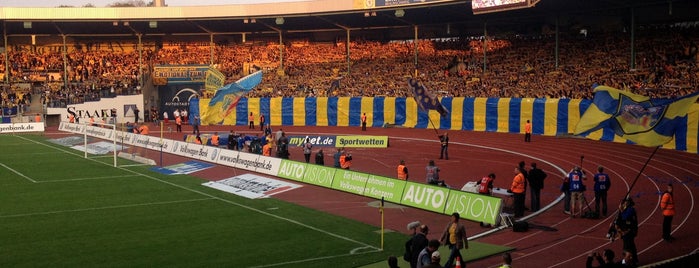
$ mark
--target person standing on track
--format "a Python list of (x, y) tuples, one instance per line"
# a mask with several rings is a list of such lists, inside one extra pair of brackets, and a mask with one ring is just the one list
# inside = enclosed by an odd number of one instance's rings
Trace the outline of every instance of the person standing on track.
[(306, 163), (310, 163), (310, 157), (312, 152), (312, 148), (313, 146), (310, 140), (310, 138), (306, 138), (305, 141), (305, 143), (303, 145), (303, 150), (304, 158)]
[(367, 118), (366, 113), (362, 113), (364, 114), (361, 117), (361, 129), (362, 131), (366, 131)]
[(319, 149), (315, 155), (315, 164), (323, 166), (324, 164), (324, 153), (322, 149)]
[(578, 212), (580, 212), (580, 216), (582, 216), (582, 211), (583, 207), (585, 186), (584, 187), (583, 180), (585, 179), (582, 173), (581, 168), (576, 166), (574, 169), (574, 172), (570, 173), (569, 178), (569, 184), (570, 188), (569, 189), (570, 193), (571, 205), (571, 217), (576, 218), (576, 207), (578, 207)]
[(195, 115), (192, 122), (193, 132), (194, 135), (195, 133), (198, 137), (200, 135), (200, 131), (199, 127), (200, 123), (200, 119), (198, 115)]
[[(526, 170), (526, 165), (525, 161), (520, 161), (518, 164), (519, 169), (522, 174), (524, 177), (524, 193), (523, 193), (525, 201), (526, 201), (526, 195), (527, 190), (529, 181), (529, 176), (527, 168)], [(528, 210), (530, 209), (526, 207), (526, 202), (525, 203), (524, 208), (525, 211)]]
[(524, 214), (525, 190), (524, 181), (525, 183), (525, 178), (519, 167), (515, 167), (514, 172), (516, 174), (513, 179), (512, 184), (508, 192), (513, 193), (514, 197), (514, 217), (522, 217)]
[(335, 154), (333, 155), (333, 159), (334, 161), (333, 166), (336, 168), (341, 168), (340, 158), (341, 158), (343, 152), (343, 148), (337, 148), (337, 150)]
[(439, 159), (443, 159), (443, 158), (447, 160), (449, 159), (448, 154), (448, 148), (449, 140), (448, 133), (446, 132), (444, 132), (444, 134), (439, 136), (441, 146), (440, 157)]
[(622, 203), (619, 209), (620, 213), (617, 219), (616, 223), (618, 230), (619, 235), (620, 235), (623, 242), (623, 250), (629, 252), (632, 257), (631, 264), (637, 264), (638, 260), (637, 249), (635, 243), (635, 238), (637, 234), (638, 230), (638, 223), (637, 214), (635, 209), (633, 200), (630, 198), (626, 198)]
[(574, 167), (567, 175), (562, 178), (562, 182), (561, 186), (560, 191), (564, 193), (564, 213), (570, 215), (571, 215), (570, 207), (571, 199), (570, 194), (571, 196), (570, 185), (570, 178), (574, 176), (582, 177), (582, 173)]
[(672, 221), (675, 214), (675, 209), (673, 193), (673, 186), (671, 183), (667, 185), (666, 191), (663, 194), (661, 199), (660, 206), (663, 216), (662, 233), (662, 237), (664, 241), (670, 242), (674, 240), (674, 237), (671, 236), (671, 231)]
[(531, 120), (527, 120), (524, 127), (525, 128), (525, 132), (524, 141), (527, 142), (531, 142), (532, 125), (530, 121)]
[(259, 123), (260, 127), (260, 131), (263, 131), (264, 133), (265, 119), (265, 115), (261, 113), (260, 116)]
[(168, 113), (169, 112), (165, 111), (163, 113), (163, 120), (164, 124), (169, 124), (169, 118)]
[[(595, 174), (593, 178), (594, 182), (595, 204), (595, 213), (598, 215), (606, 216), (608, 211), (607, 198), (607, 193), (611, 185), (611, 182), (608, 174), (604, 173), (604, 168), (600, 165), (598, 168), (598, 173)], [(602, 212), (600, 215), (600, 201), (602, 204)]]
[(409, 178), (408, 168), (407, 167), (404, 160), (400, 160), (399, 164), (397, 167), (397, 178), (401, 180), (407, 181)]
[(176, 132), (182, 132), (182, 118), (180, 116), (176, 116), (175, 118), (176, 128)]
[(538, 168), (536, 163), (531, 163), (531, 168), (528, 173), (529, 177), (529, 185), (531, 196), (530, 195), (531, 205), (531, 211), (534, 212), (538, 211), (540, 208), (540, 193), (544, 186), (544, 181), (547, 175), (544, 171)]

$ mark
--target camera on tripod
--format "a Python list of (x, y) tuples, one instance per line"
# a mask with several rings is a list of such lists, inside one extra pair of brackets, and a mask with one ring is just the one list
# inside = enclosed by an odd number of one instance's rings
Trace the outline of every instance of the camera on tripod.
[(617, 231), (616, 226), (612, 225), (614, 226), (611, 226), (606, 235), (606, 238), (610, 240), (610, 242), (612, 242), (617, 238), (618, 230)]

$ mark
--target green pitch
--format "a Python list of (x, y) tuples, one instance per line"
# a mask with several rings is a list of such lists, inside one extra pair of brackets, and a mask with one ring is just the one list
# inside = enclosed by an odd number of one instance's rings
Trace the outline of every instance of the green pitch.
[(109, 157), (83, 158), (83, 153), (48, 141), (40, 135), (0, 135), (0, 252), (0, 267), (337, 267), (356, 267), (385, 261), (389, 255), (401, 256), (406, 235), (392, 232), (385, 233), (385, 250), (380, 250), (380, 236), (377, 227), (277, 200), (273, 198), (251, 200), (203, 186), (201, 179), (184, 175), (169, 176), (150, 171), (148, 166), (113, 167), (113, 159)]

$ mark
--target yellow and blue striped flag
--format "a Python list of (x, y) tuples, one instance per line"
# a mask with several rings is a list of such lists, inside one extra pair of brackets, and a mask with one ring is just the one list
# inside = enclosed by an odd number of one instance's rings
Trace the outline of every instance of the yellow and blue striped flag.
[(620, 137), (640, 145), (652, 147), (662, 145), (672, 140), (679, 125), (686, 123), (686, 117), (688, 110), (699, 98), (699, 92), (673, 99), (651, 99), (646, 96), (639, 95), (605, 86), (599, 86), (594, 89), (595, 94), (591, 105), (583, 114), (575, 129), (574, 135), (586, 136), (592, 132), (601, 129), (607, 129), (611, 130)]
[(259, 71), (244, 77), (233, 83), (224, 86), (216, 91), (209, 103), (207, 108), (201, 118), (201, 123), (204, 125), (220, 124), (224, 119), (227, 116), (232, 112), (241, 98), (243, 96), (262, 81), (262, 71)]
[(446, 116), (449, 112), (440, 102), (437, 97), (430, 93), (423, 84), (419, 83), (418, 79), (408, 78), (408, 84), (421, 111), (436, 110), (442, 117)]

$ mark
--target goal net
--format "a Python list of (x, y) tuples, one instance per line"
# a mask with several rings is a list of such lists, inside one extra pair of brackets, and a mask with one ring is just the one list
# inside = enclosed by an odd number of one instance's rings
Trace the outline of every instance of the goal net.
[[(117, 128), (115, 124), (104, 123), (100, 122), (89, 122), (84, 124), (83, 141), (84, 158), (105, 158), (109, 157), (113, 159), (113, 166), (118, 167), (117, 154), (123, 146), (121, 144), (117, 144), (116, 132)], [(101, 141), (96, 141), (96, 139), (101, 139)]]

